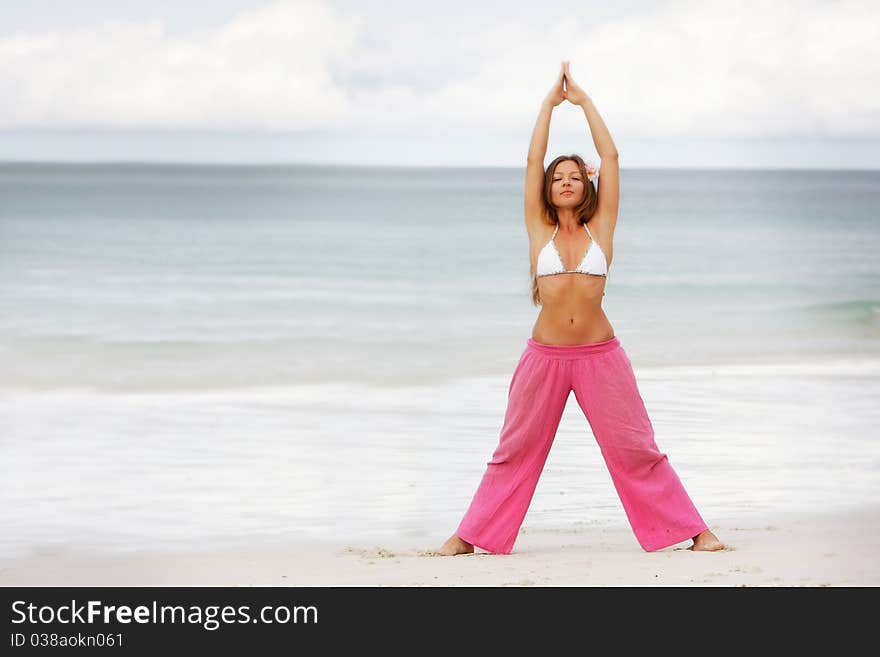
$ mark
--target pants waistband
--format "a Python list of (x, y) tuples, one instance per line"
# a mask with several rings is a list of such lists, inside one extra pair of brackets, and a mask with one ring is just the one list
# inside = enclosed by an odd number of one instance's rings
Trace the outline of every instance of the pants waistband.
[(527, 349), (540, 353), (551, 358), (568, 359), (573, 359), (591, 355), (610, 351), (620, 346), (620, 340), (615, 336), (610, 339), (598, 342), (575, 345), (559, 345), (547, 344), (535, 341), (531, 337), (527, 339)]

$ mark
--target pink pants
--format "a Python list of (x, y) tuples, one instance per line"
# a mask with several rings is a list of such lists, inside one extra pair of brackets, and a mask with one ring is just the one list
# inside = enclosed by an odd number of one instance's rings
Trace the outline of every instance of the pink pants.
[(654, 440), (654, 432), (636, 382), (630, 361), (617, 337), (604, 341), (579, 345), (549, 345), (529, 339), (510, 382), (507, 408), (499, 441), (472, 501), (456, 532), (460, 538), (488, 552), (510, 554), (547, 458), (569, 395), (572, 390), (592, 429), (636, 539), (645, 551), (654, 551), (692, 538), (707, 528), (664, 453), (660, 452)]

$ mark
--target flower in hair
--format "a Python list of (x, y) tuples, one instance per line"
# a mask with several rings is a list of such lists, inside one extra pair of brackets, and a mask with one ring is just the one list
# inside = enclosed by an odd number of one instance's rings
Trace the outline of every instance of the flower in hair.
[(599, 167), (594, 163), (590, 161), (585, 163), (586, 167), (586, 171), (588, 179), (595, 185), (598, 186)]

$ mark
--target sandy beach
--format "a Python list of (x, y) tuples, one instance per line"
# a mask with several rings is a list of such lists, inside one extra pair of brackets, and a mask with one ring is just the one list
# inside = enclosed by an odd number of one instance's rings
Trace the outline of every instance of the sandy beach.
[(1, 586), (365, 586), (369, 587), (466, 586), (772, 586), (843, 587), (880, 585), (880, 564), (874, 552), (880, 533), (880, 507), (824, 515), (787, 513), (779, 518), (730, 519), (711, 526), (729, 548), (723, 552), (695, 553), (687, 549), (689, 541), (650, 554), (640, 550), (627, 525), (608, 527), (574, 527), (564, 530), (522, 530), (512, 555), (492, 555), (478, 550), (475, 554), (442, 558), (431, 553), (439, 544), (427, 546), (407, 544), (357, 545), (340, 542), (320, 542), (262, 547), (165, 553), (151, 552), (104, 556), (58, 552), (37, 554), (2, 564), (0, 575)]

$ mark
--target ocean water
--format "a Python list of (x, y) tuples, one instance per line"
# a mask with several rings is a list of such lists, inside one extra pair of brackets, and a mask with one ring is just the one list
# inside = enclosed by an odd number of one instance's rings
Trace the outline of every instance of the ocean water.
[[(0, 525), (0, 557), (47, 549), (126, 550), (323, 537), (350, 542), (405, 540), (430, 546), (454, 531), (499, 437), (509, 380), (540, 309), (531, 305), (527, 239), (522, 219), (522, 169), (292, 166), (54, 165), (0, 164)], [(633, 364), (657, 437), (706, 519), (866, 504), (880, 492), (878, 384), (880, 380), (880, 171), (631, 170), (622, 165), (620, 213), (603, 307)], [(626, 522), (588, 426), (572, 395), (524, 527)]]

